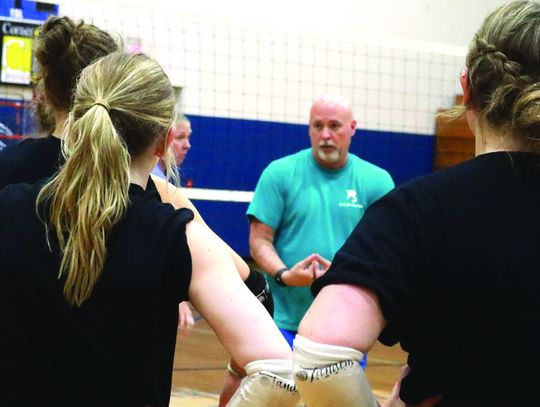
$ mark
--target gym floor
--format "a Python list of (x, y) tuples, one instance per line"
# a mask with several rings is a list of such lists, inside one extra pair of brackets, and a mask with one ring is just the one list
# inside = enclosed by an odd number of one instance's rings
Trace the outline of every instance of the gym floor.
[[(187, 336), (178, 335), (176, 349), (172, 388), (171, 407), (216, 407), (218, 402), (218, 396), (225, 374), (225, 369), (228, 362), (228, 356), (225, 350), (206, 322), (195, 313), (197, 323)], [(384, 401), (389, 395), (401, 368), (406, 360), (406, 354), (397, 346), (389, 348), (377, 343), (369, 354), (366, 372), (369, 380), (379, 401)]]

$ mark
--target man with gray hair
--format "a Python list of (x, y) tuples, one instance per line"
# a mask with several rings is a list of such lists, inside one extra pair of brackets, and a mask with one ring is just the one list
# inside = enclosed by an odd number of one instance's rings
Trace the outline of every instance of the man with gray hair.
[(300, 321), (313, 300), (310, 287), (314, 280), (326, 272), (334, 255), (344, 242), (358, 222), (369, 205), (392, 189), (394, 185), (390, 175), (384, 170), (348, 152), (351, 140), (355, 133), (356, 125), (349, 102), (340, 95), (326, 95), (315, 100), (310, 110), (309, 129), (311, 147), (272, 162), (262, 173), (247, 213), (250, 220), (250, 235), (249, 239), (251, 256), (266, 273), (274, 298), (276, 323), (291, 346)]

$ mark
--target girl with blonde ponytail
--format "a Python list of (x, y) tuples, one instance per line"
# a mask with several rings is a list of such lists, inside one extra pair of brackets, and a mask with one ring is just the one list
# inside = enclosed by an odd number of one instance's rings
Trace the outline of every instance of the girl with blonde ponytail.
[[(173, 90), (162, 68), (152, 58), (139, 54), (113, 53), (98, 60), (83, 70), (75, 92), (74, 102), (62, 134), (62, 151), (65, 162), (51, 179), (31, 185), (25, 184), (10, 185), (0, 191), (0, 357), (0, 404), (32, 406), (168, 406), (180, 302), (190, 300), (212, 327), (233, 358), (248, 374), (228, 406), (295, 406), (299, 400), (291, 376), (291, 351), (267, 312), (242, 281), (223, 242), (201, 224), (192, 221), (194, 212), (162, 203), (149, 175), (163, 153), (175, 112)], [(269, 377), (277, 385), (269, 387), (264, 385)]]
[[(106, 255), (105, 243), (113, 227), (123, 216), (128, 204), (128, 190), (130, 181), (136, 174), (130, 174), (131, 155), (137, 157), (153, 144), (162, 143), (172, 122), (171, 114), (174, 110), (174, 101), (171, 96), (168, 81), (159, 66), (145, 56), (129, 57), (125, 54), (117, 54), (95, 64), (91, 79), (87, 70), (82, 72), (73, 108), (64, 127), (63, 142), (63, 156), (66, 161), (58, 174), (45, 184), (38, 197), (38, 204), (50, 200), (50, 224), (54, 229), (63, 255), (60, 268), (60, 275), (66, 275), (64, 294), (70, 303), (80, 305), (88, 298), (103, 268)], [(154, 93), (145, 95), (142, 80), (152, 82)], [(121, 64), (127, 72), (110, 70), (110, 63)], [(142, 69), (148, 72), (146, 77), (135, 75)], [(105, 73), (117, 72), (117, 78)], [(149, 111), (147, 104), (156, 110)], [(144, 98), (148, 104), (139, 103)], [(171, 168), (171, 161), (166, 163)]]
[[(68, 116), (73, 104), (75, 84), (83, 69), (96, 60), (121, 48), (121, 41), (92, 24), (74, 21), (68, 17), (51, 16), (41, 28), (37, 39), (36, 58), (39, 67), (34, 83), (36, 114), (42, 129), (49, 136), (36, 138), (26, 138), (21, 143), (9, 146), (0, 152), (0, 189), (7, 185), (21, 182), (32, 183), (52, 176), (58, 169), (63, 160), (61, 152), (61, 141)], [(273, 310), (272, 296), (264, 279), (260, 273), (250, 269), (240, 256), (227, 246), (228, 251), (242, 279), (251, 291), (260, 298), (271, 314)], [(171, 203), (177, 208), (187, 207), (194, 212), (195, 221), (207, 227), (205, 222), (189, 199), (184, 196), (180, 189), (153, 175), (150, 186), (156, 188), (162, 201)], [(73, 263), (64, 263), (62, 268), (65, 272), (73, 264), (77, 270), (76, 261), (85, 257), (84, 247), (78, 248), (72, 245), (73, 240), (60, 238), (59, 242), (67, 245), (67, 252), (74, 256), (69, 258)], [(159, 154), (168, 165), (173, 180), (178, 180), (176, 165), (170, 165), (173, 161), (172, 153), (166, 144), (166, 137), (162, 137)], [(82, 160), (78, 165), (90, 171), (91, 166), (86, 156), (87, 151), (83, 149), (78, 150), (78, 155)], [(189, 316), (181, 313), (180, 327), (188, 326)], [(86, 288), (71, 297), (80, 299), (85, 296)], [(86, 205), (90, 205), (93, 198), (89, 193), (84, 196)], [(85, 228), (91, 225), (82, 224), (74, 229)], [(92, 259), (92, 264), (96, 264), (102, 260)], [(82, 179), (79, 186), (85, 185)], [(77, 272), (73, 271), (71, 275), (75, 276)], [(85, 288), (90, 282), (84, 282)], [(70, 222), (77, 223), (74, 218)]]

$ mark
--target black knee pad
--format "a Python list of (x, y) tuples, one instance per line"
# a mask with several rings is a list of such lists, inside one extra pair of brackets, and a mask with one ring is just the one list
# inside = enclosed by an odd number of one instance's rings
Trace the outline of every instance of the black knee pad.
[(249, 289), (259, 300), (267, 310), (273, 318), (274, 308), (274, 304), (272, 294), (268, 284), (261, 272), (257, 271), (250, 267), (250, 273), (248, 277), (245, 281), (246, 285)]

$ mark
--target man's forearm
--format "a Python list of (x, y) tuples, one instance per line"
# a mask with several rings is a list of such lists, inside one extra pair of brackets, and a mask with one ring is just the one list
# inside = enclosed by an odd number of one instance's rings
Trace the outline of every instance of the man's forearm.
[(263, 271), (273, 277), (276, 272), (281, 269), (287, 267), (278, 254), (273, 244), (265, 239), (256, 239), (251, 242), (251, 255), (253, 259)]

